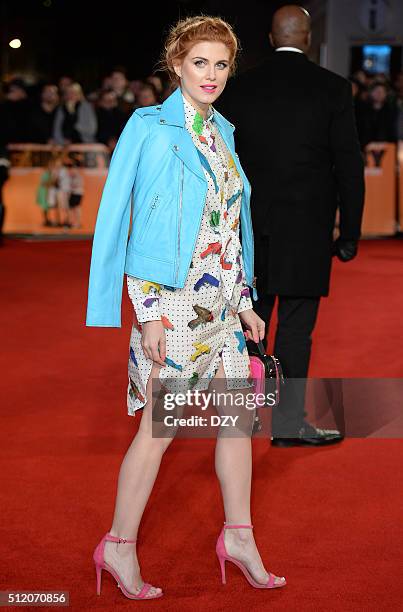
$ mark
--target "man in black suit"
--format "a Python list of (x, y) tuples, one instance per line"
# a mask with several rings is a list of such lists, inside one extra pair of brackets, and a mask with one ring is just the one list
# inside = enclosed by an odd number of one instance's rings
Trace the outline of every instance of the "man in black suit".
[[(269, 322), (278, 295), (278, 322), (274, 350), (282, 365), (287, 381), (280, 408), (273, 412), (272, 431), (272, 444), (282, 446), (330, 444), (344, 439), (339, 431), (318, 429), (306, 422), (304, 408), (305, 382), (308, 372), (311, 348), (311, 335), (316, 321), (320, 298), (328, 295), (332, 256), (336, 255), (341, 261), (349, 261), (356, 256), (364, 201), (364, 167), (355, 125), (351, 87), (347, 80), (309, 61), (306, 55), (311, 38), (309, 13), (301, 7), (288, 4), (274, 13), (270, 38), (275, 51), (269, 59), (230, 82), (220, 100), (223, 113), (236, 125), (235, 138), (241, 161), (252, 187), (252, 217), (255, 239), (255, 269), (258, 297), (254, 307), (260, 317)], [(336, 208), (340, 211), (340, 237), (333, 241)]]

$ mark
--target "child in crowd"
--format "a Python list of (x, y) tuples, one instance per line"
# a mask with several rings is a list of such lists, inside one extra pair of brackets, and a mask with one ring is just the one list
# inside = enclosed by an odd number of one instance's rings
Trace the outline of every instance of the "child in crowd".
[(77, 159), (69, 157), (66, 160), (59, 156), (55, 156), (50, 158), (47, 168), (41, 176), (39, 185), (37, 191), (36, 202), (42, 209), (44, 217), (44, 226), (81, 228), (81, 202), (84, 190), (83, 179), (79, 170), (80, 163)]
[(60, 225), (60, 220), (57, 195), (58, 187), (58, 177), (60, 169), (62, 165), (62, 160), (58, 157), (53, 156), (49, 160), (47, 168), (40, 178), (40, 183), (37, 190), (36, 197), (36, 203), (42, 208), (44, 220), (43, 226), (55, 227)]

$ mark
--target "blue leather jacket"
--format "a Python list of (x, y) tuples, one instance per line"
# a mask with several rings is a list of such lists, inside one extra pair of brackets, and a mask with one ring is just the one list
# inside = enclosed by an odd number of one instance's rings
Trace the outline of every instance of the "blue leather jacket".
[[(197, 238), (207, 191), (207, 183), (196, 148), (185, 126), (184, 110), (181, 90), (179, 86), (161, 105), (137, 109), (130, 117), (120, 137), (113, 153), (98, 212), (93, 242), (89, 281), (86, 326), (121, 327), (121, 307), (124, 273), (132, 276), (177, 288), (184, 287)], [(233, 132), (235, 128), (214, 108), (216, 123), (242, 177), (244, 186), (242, 197), (240, 218), (243, 260), (246, 283), (251, 287), (253, 300), (257, 300), (253, 259), (254, 250), (250, 203), (251, 188), (235, 152)], [(131, 231), (128, 239), (131, 218)]]

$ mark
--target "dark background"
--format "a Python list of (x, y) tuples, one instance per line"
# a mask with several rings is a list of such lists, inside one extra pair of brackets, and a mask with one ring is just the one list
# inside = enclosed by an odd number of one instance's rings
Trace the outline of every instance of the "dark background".
[[(128, 79), (143, 78), (151, 73), (159, 57), (165, 37), (171, 25), (181, 17), (202, 13), (222, 16), (233, 25), (244, 49), (239, 58), (239, 70), (252, 65), (270, 51), (268, 36), (273, 11), (288, 2), (264, 0), (250, 0), (237, 4), (233, 0), (175, 1), (156, 2), (151, 0), (114, 0), (104, 3), (85, 0), (36, 0), (26, 1), (0, 0), (1, 66), (2, 79), (17, 72), (29, 80), (57, 79), (61, 74), (72, 74), (87, 90), (95, 87), (103, 76), (115, 65), (124, 65), (128, 70)], [(8, 42), (13, 38), (20, 38), (23, 44), (20, 49), (9, 49)]]

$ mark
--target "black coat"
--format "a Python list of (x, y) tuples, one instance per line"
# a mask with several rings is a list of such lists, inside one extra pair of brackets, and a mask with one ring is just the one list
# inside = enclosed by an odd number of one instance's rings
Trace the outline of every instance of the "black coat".
[(260, 65), (229, 81), (221, 97), (215, 105), (235, 126), (235, 139), (241, 163), (252, 186), (251, 207), (255, 241), (255, 274), (257, 278), (257, 291), (280, 295), (313, 296), (328, 295), (332, 255), (332, 236), (337, 205), (340, 207), (341, 235), (346, 240), (359, 238), (364, 197), (364, 166), (356, 129), (350, 83), (345, 79), (311, 62), (304, 54), (290, 51), (278, 51)]

